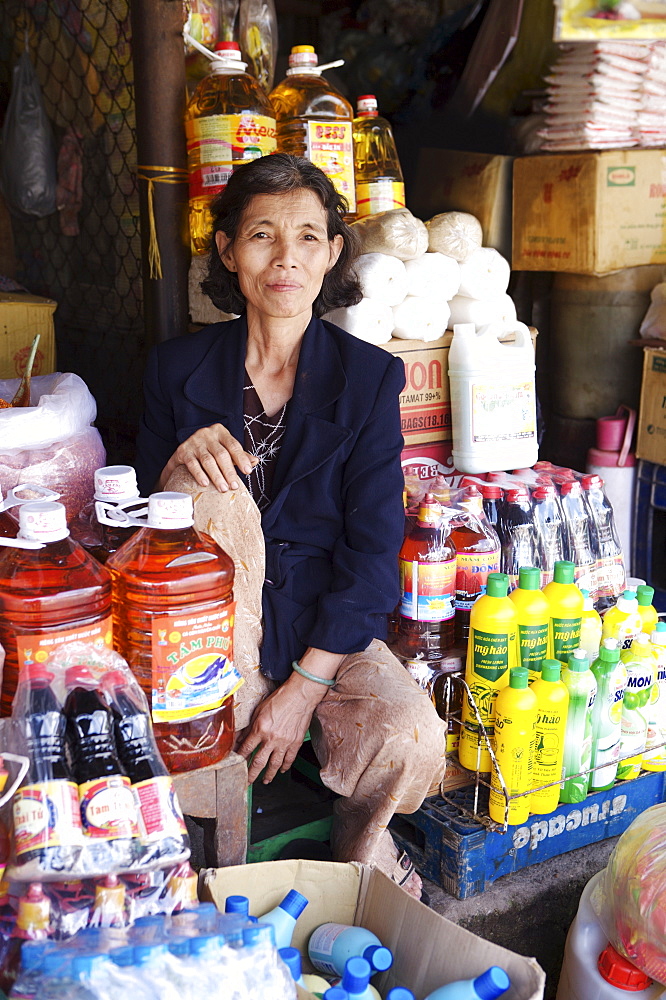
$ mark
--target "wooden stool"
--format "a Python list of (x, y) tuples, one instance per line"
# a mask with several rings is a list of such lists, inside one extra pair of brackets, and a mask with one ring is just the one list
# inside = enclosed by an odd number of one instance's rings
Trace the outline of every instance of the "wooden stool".
[(246, 760), (236, 753), (232, 752), (219, 763), (194, 771), (172, 775), (174, 787), (184, 815), (199, 819), (215, 819), (214, 845), (215, 867), (245, 864), (248, 842), (248, 770)]

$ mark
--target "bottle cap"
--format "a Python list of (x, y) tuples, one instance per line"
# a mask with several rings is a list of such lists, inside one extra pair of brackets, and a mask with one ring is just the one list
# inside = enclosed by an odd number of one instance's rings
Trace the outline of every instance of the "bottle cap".
[(653, 587), (646, 585), (641, 585), (637, 587), (636, 595), (639, 607), (649, 607), (652, 603), (655, 591)]
[(193, 498), (188, 494), (176, 492), (160, 492), (150, 495), (148, 503), (148, 511), (147, 526), (152, 528), (169, 529), (180, 529), (189, 527), (193, 525)]
[(483, 499), (501, 499), (503, 494), (501, 487), (495, 484), (489, 484), (485, 485), (481, 485), (480, 488)]
[(526, 488), (527, 487), (520, 486), (513, 488), (506, 489), (506, 500), (510, 503), (520, 503), (529, 499), (529, 494)]
[(69, 533), (67, 525), (65, 505), (55, 501), (38, 501), (24, 504), (19, 508), (19, 529), (18, 536), (23, 539), (44, 542), (44, 543), (57, 541), (68, 537)]
[(160, 943), (152, 943), (150, 944), (143, 944), (134, 946), (134, 962), (138, 965), (142, 965), (167, 953), (167, 945)]
[(43, 892), (41, 883), (30, 883), (26, 895), (20, 898), (16, 924), (22, 931), (30, 928), (34, 930), (47, 930), (50, 922), (50, 900)]
[(652, 983), (651, 978), (622, 956), (609, 944), (600, 955), (598, 959), (598, 970), (604, 980), (622, 990), (636, 992), (647, 989)]
[(97, 500), (110, 502), (127, 500), (139, 496), (135, 470), (131, 466), (118, 465), (104, 467), (96, 470), (94, 474), (94, 498)]
[(94, 688), (97, 687), (97, 681), (87, 665), (83, 664), (77, 664), (68, 668), (65, 673), (65, 685), (69, 689), (79, 686)]
[(349, 1000), (349, 995), (346, 989), (339, 987), (332, 987), (323, 994), (323, 1000)]
[(535, 567), (519, 567), (519, 580), (518, 585), (520, 589), (531, 591), (536, 591), (540, 589), (541, 583), (541, 573), (539, 569)]
[(506, 972), (500, 967), (492, 966), (473, 981), (473, 985), (479, 1000), (495, 1000), (510, 987), (511, 983), (510, 979)]
[(579, 481), (574, 479), (568, 480), (568, 479), (560, 484), (560, 492), (562, 496), (572, 495), (576, 497), (581, 495), (581, 485)]
[(582, 488), (587, 491), (593, 488), (600, 488), (604, 486), (603, 481), (598, 474), (590, 474), (582, 477), (581, 482)]
[(288, 60), (289, 69), (298, 71), (305, 69), (306, 71), (316, 69), (318, 64), (318, 56), (313, 46), (307, 45), (299, 45), (292, 47)]
[(190, 938), (182, 936), (177, 937), (170, 937), (167, 943), (168, 949), (170, 953), (180, 957), (188, 955), (190, 950)]
[(573, 562), (562, 560), (554, 562), (554, 582), (567, 585), (574, 583), (575, 565)]
[(296, 890), (290, 890), (279, 905), (280, 908), (284, 910), (296, 920), (301, 914), (308, 904), (308, 899)]
[(541, 679), (550, 682), (555, 682), (560, 680), (561, 672), (561, 664), (559, 660), (547, 659), (542, 660), (541, 675)]
[(250, 947), (265, 944), (275, 946), (275, 934), (273, 926), (269, 924), (256, 923), (253, 926), (244, 928), (242, 932), (243, 945)]
[(341, 983), (342, 988), (351, 993), (362, 993), (367, 987), (372, 974), (372, 968), (365, 958), (357, 957), (347, 959)]
[(291, 973), (292, 979), (296, 982), (301, 978), (302, 970), (302, 962), (300, 953), (296, 948), (290, 947), (285, 947), (278, 950), (278, 954)]
[(506, 598), (508, 591), (508, 577), (502, 573), (490, 573), (487, 578), (487, 582), (486, 595), (490, 597), (501, 598)]
[(215, 52), (232, 52), (236, 53), (240, 55), (240, 47), (238, 43), (233, 41), (222, 41), (215, 44), (214, 49)]
[(528, 668), (520, 666), (522, 667), (514, 667), (510, 669), (509, 682), (509, 686), (513, 689), (525, 689), (528, 687), (529, 673)]
[(20, 675), (20, 680), (25, 679), (31, 682), (43, 680), (50, 684), (54, 679), (55, 675), (42, 664), (38, 663), (33, 663), (22, 668)]
[(658, 621), (651, 635), (651, 642), (656, 645), (661, 646), (666, 646), (666, 622)]
[(431, 493), (426, 493), (419, 505), (417, 520), (419, 524), (438, 526), (442, 518), (442, 506), (438, 499)]
[(611, 662), (615, 663), (619, 661), (620, 655), (620, 650), (618, 641), (615, 639), (609, 638), (602, 641), (599, 653), (599, 658), (606, 662)]
[(539, 485), (533, 492), (533, 498), (537, 500), (542, 500), (556, 496), (556, 491), (554, 485)]
[(574, 649), (572, 653), (569, 654), (569, 670), (573, 670), (577, 674), (581, 673), (585, 670), (589, 670), (590, 662), (584, 649)]
[(395, 987), (390, 990), (386, 997), (386, 1000), (415, 1000), (414, 994), (409, 989), (402, 987)]
[(357, 98), (357, 114), (360, 116), (377, 116), (378, 104), (377, 99), (375, 95), (362, 95)]
[(390, 949), (377, 945), (370, 945), (363, 953), (363, 957), (371, 966), (375, 972), (385, 971), (392, 967), (393, 961), (393, 954)]
[(214, 49), (215, 53), (215, 59), (211, 60), (211, 70), (214, 72), (222, 72), (232, 70), (243, 72), (247, 69), (247, 63), (242, 60), (241, 52), (238, 43), (229, 41), (224, 41), (216, 44)]
[(46, 949), (50, 947), (50, 942), (44, 941), (24, 941), (21, 946), (20, 961), (20, 966), (23, 971), (28, 971), (38, 967), (43, 960)]
[(237, 913), (245, 916), (249, 916), (249, 901), (248, 897), (240, 895), (231, 895), (227, 897), (226, 896), (224, 913)]
[(649, 645), (651, 640), (650, 634), (644, 631), (640, 631), (634, 638), (632, 642), (632, 648), (635, 646), (644, 647)]
[(109, 956), (115, 964), (122, 967), (134, 965), (134, 948), (130, 946), (123, 946), (109, 951)]
[(617, 600), (616, 606), (621, 612), (630, 613), (636, 611), (638, 604), (636, 592), (629, 590), (625, 590), (623, 594)]

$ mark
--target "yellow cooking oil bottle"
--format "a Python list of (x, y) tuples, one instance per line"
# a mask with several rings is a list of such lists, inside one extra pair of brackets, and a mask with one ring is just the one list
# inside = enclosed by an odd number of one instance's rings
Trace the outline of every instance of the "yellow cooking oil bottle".
[(496, 762), (504, 782), (508, 803), (501, 785), (499, 773), (493, 767), (489, 800), (489, 815), (495, 822), (512, 825), (523, 824), (528, 820), (530, 795), (526, 794), (532, 786), (532, 763), (537, 715), (537, 696), (528, 685), (529, 672), (526, 667), (521, 666), (510, 669), (509, 684), (498, 692), (495, 704), (495, 732), (493, 744)]
[(646, 743), (646, 750), (643, 756), (643, 768), (649, 771), (666, 771), (666, 623), (659, 621), (656, 626), (651, 636), (651, 644), (655, 659), (655, 680), (649, 703), (648, 733)]
[(405, 193), (402, 171), (391, 127), (388, 121), (379, 115), (377, 100), (374, 95), (363, 95), (357, 99), (357, 115), (353, 122), (353, 137), (357, 218), (405, 207)]
[(189, 188), (189, 221), (192, 252), (198, 255), (208, 253), (212, 226), (209, 208), (212, 201), (225, 187), (234, 169), (245, 162), (274, 152), (276, 148), (276, 122), (271, 103), (258, 81), (246, 71), (247, 64), (241, 60), (240, 48), (236, 42), (220, 42), (215, 47), (215, 58), (211, 61), (209, 74), (197, 86), (188, 104), (185, 116), (185, 128), (187, 144)]
[(609, 639), (614, 639), (618, 641), (620, 650), (631, 648), (633, 640), (643, 629), (643, 624), (638, 609), (638, 603), (636, 593), (630, 590), (626, 590), (617, 600), (616, 604), (605, 613), (602, 622), (602, 640)]
[(561, 679), (562, 663), (556, 659), (545, 659), (542, 665), (541, 677), (533, 683), (532, 688), (537, 698), (537, 717), (535, 733), (535, 747), (532, 765), (532, 786), (534, 790), (530, 796), (529, 811), (533, 814), (548, 814), (556, 808), (559, 802), (561, 786), (559, 782), (563, 775), (565, 736), (569, 698), (569, 691)]
[(516, 608), (518, 631), (518, 663), (528, 669), (530, 683), (540, 677), (542, 661), (550, 655), (549, 644), (550, 606), (547, 598), (540, 589), (541, 573), (539, 569), (534, 567), (519, 567), (518, 586), (509, 596)]
[(554, 563), (554, 579), (542, 589), (550, 607), (550, 650), (554, 658), (566, 664), (572, 651), (579, 647), (584, 606), (584, 597), (574, 582), (575, 566), (573, 562), (561, 560)]
[(638, 605), (637, 609), (642, 623), (642, 627), (641, 631), (650, 635), (655, 629), (659, 619), (658, 614), (652, 603), (654, 596), (654, 588), (647, 585), (638, 585), (636, 594)]
[(354, 116), (352, 106), (335, 87), (324, 78), (314, 47), (307, 45), (292, 46), (286, 78), (272, 90), (270, 97), (277, 123), (277, 151), (309, 159), (327, 174), (337, 190), (347, 201), (349, 213), (356, 212), (352, 125)]
[[(493, 736), (495, 701), (498, 691), (508, 685), (510, 669), (517, 666), (517, 619), (515, 605), (507, 596), (508, 578), (504, 573), (492, 573), (488, 575), (486, 593), (473, 604), (470, 616), (470, 632), (467, 653), (465, 680), (488, 738)], [(470, 697), (466, 696), (463, 701), (459, 750), (459, 759), (462, 766), (470, 770), (485, 772), (491, 771), (491, 757)]]

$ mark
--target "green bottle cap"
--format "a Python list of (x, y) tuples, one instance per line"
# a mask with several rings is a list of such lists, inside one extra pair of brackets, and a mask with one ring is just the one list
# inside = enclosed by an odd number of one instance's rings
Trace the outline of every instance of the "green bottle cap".
[(498, 573), (490, 573), (487, 578), (487, 587), (486, 592), (487, 596), (498, 598), (506, 598), (508, 591), (508, 578), (506, 574)]
[(519, 567), (519, 580), (518, 585), (520, 589), (532, 591), (540, 590), (541, 584), (541, 573), (539, 569), (535, 567)]
[(525, 689), (528, 687), (529, 673), (528, 669), (525, 667), (515, 667), (510, 669), (509, 686), (513, 689)]
[(589, 661), (583, 649), (576, 649), (569, 655), (568, 665), (570, 670), (576, 672), (582, 672), (589, 669)]
[(666, 631), (666, 622), (660, 621), (658, 621), (655, 627), (655, 631), (662, 632)]
[(626, 589), (622, 596), (624, 600), (632, 601), (637, 599), (637, 592), (632, 590)]
[(654, 588), (647, 585), (639, 585), (636, 594), (639, 606), (644, 607), (650, 606), (654, 597)]
[(587, 599), (590, 595), (590, 594), (589, 590), (580, 587), (580, 591), (584, 598)]
[(545, 659), (542, 661), (541, 676), (541, 680), (552, 682), (560, 681), (561, 671), (561, 664), (559, 660)]
[(599, 658), (607, 662), (618, 662), (620, 657), (620, 648), (617, 640), (608, 638), (602, 641), (601, 647), (599, 653)]
[(571, 584), (574, 582), (575, 566), (573, 562), (561, 560), (563, 561), (556, 561), (554, 565), (554, 582), (562, 584)]

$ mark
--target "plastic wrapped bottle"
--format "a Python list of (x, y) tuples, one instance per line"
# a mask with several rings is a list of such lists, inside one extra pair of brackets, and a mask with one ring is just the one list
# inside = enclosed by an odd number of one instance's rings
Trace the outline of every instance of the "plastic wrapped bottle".
[(0, 988), (8, 994), (15, 981), (20, 967), (21, 948), (25, 941), (46, 941), (50, 934), (51, 906), (50, 901), (43, 891), (41, 883), (36, 882), (30, 884), (19, 900), (18, 912), (15, 926), (3, 957), (0, 972)]
[(501, 510), (503, 502), (503, 491), (501, 487), (496, 484), (489, 483), (480, 485), (480, 489), (483, 500), (483, 508), (489, 523), (499, 535), (500, 531), (500, 524)]
[(488, 522), (483, 509), (483, 498), (476, 486), (469, 486), (459, 504), (465, 511), (463, 518), (452, 521), (450, 538), (456, 550), (455, 642), (456, 646), (466, 646), (469, 636), (470, 613), (475, 601), (486, 592), (487, 579), (489, 574), (500, 570), (500, 543), (497, 534)]
[(566, 803), (580, 803), (586, 798), (589, 781), (589, 773), (580, 773), (590, 771), (592, 751), (592, 713), (597, 693), (597, 683), (584, 649), (577, 649), (570, 655), (568, 665), (562, 670), (562, 680), (569, 692), (569, 705), (564, 740), (564, 774), (565, 780), (560, 791), (560, 801)]
[(98, 522), (96, 514), (96, 502), (128, 508), (145, 502), (139, 495), (135, 471), (131, 466), (105, 466), (94, 472), (94, 500), (83, 507), (71, 525), (72, 537), (77, 541), (103, 565), (111, 554), (115, 551), (138, 529), (130, 524), (112, 527)]
[(501, 570), (509, 576), (509, 592), (518, 586), (519, 569), (523, 566), (543, 567), (545, 561), (540, 536), (533, 512), (528, 490), (522, 486), (515, 489), (506, 489), (499, 532), (501, 544)]
[(582, 490), (581, 483), (577, 480), (573, 479), (560, 483), (560, 494), (567, 536), (568, 558), (575, 566), (575, 583), (589, 590), (594, 602), (597, 600), (597, 567), (599, 559), (599, 544), (596, 534), (596, 527)]
[(539, 485), (532, 492), (533, 515), (541, 541), (541, 549), (543, 561), (540, 567), (542, 572), (542, 586), (546, 585), (553, 580), (555, 562), (566, 559), (566, 535), (563, 514), (556, 488), (552, 485)]
[(602, 611), (611, 606), (623, 591), (625, 586), (625, 572), (622, 548), (615, 523), (613, 508), (605, 493), (603, 481), (597, 474), (583, 476), (581, 482), (593, 520), (593, 532), (597, 553), (595, 599), (597, 610)]
[(357, 116), (353, 122), (353, 138), (357, 217), (361, 217), (381, 212), (405, 207), (405, 195), (402, 171), (390, 124), (387, 120), (378, 115), (377, 98), (373, 95), (364, 95), (357, 98)]

